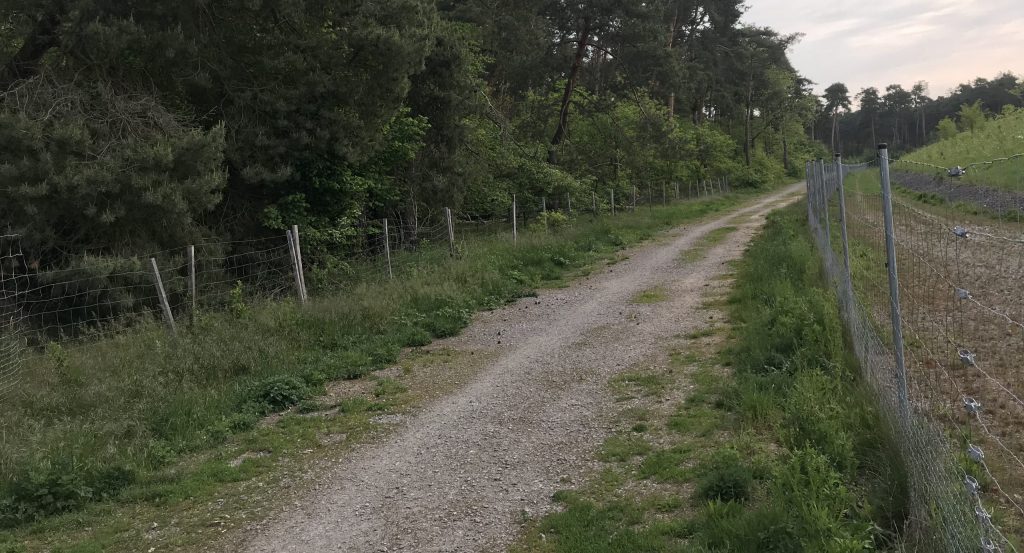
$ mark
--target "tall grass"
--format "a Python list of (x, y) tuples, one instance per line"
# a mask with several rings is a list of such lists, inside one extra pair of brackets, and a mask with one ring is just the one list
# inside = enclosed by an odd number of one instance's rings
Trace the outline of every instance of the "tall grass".
[[(988, 121), (973, 132), (962, 132), (949, 139), (943, 140), (907, 155), (905, 159), (946, 167), (963, 166), (1018, 154), (1024, 153), (1024, 110), (1018, 110), (1009, 114)], [(961, 180), (968, 183), (1019, 191), (1024, 191), (1024, 158), (1012, 161), (972, 168)], [(907, 164), (898, 163), (893, 165), (893, 169), (946, 175), (938, 170)]]
[(645, 239), (662, 229), (734, 206), (745, 196), (731, 195), (594, 220), (583, 218), (556, 233), (526, 233), (514, 245), (508, 236), (467, 236), (460, 255), (452, 259), (444, 247), (428, 247), (419, 252), (396, 253), (396, 278), (390, 282), (381, 278), (343, 279), (319, 275), (340, 288), (315, 296), (307, 307), (288, 302), (233, 306), (229, 311), (203, 314), (175, 339), (157, 324), (135, 328), (111, 339), (76, 345), (54, 346), (27, 355), (19, 389), (0, 403), (0, 527), (11, 527), (116, 496), (174, 463), (183, 455), (219, 446), (232, 434), (251, 430), (264, 415), (287, 408), (318, 392), (331, 380), (356, 378), (395, 362), (403, 348), (428, 344), (431, 340), (457, 334), (476, 310), (497, 308), (623, 247)]
[(803, 205), (772, 214), (763, 234), (753, 244), (740, 267), (730, 313), (737, 325), (730, 358), (736, 371), (735, 406), (751, 425), (768, 429), (785, 449), (772, 471), (763, 502), (744, 509), (729, 504), (712, 504), (704, 511), (705, 539), (710, 548), (743, 551), (855, 551), (894, 548), (898, 531), (904, 522), (906, 505), (905, 473), (893, 444), (868, 392), (858, 381), (856, 362), (847, 349), (836, 298), (828, 286), (807, 229)]

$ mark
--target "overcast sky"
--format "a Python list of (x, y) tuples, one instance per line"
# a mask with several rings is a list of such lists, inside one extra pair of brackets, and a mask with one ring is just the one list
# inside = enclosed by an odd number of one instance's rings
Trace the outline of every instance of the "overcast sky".
[(873, 86), (883, 90), (887, 84), (898, 83), (909, 89), (917, 81), (928, 81), (931, 97), (947, 94), (957, 84), (979, 77), (992, 78), (1004, 70), (1024, 75), (1024, 0), (886, 0), (871, 2), (860, 0), (746, 0), (749, 8), (744, 20), (750, 24), (771, 27), (782, 33), (805, 33), (803, 40), (792, 49), (791, 60), (800, 73), (817, 83), (815, 87), (819, 92), (835, 81), (846, 82), (852, 96), (864, 87)]

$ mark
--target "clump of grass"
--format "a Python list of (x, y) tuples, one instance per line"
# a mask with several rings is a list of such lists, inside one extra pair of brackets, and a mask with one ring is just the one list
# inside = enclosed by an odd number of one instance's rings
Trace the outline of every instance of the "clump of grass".
[(683, 252), (682, 256), (682, 260), (687, 263), (691, 263), (702, 260), (709, 250), (725, 241), (725, 239), (738, 229), (733, 226), (724, 226), (713, 230), (703, 237), (702, 237), (697, 245)]
[(651, 304), (663, 302), (668, 299), (668, 294), (664, 287), (658, 286), (640, 292), (633, 297), (632, 302), (638, 304)]
[(742, 461), (738, 452), (731, 449), (725, 449), (715, 453), (713, 457), (701, 467), (697, 491), (698, 497), (706, 500), (729, 501), (743, 501), (749, 498), (754, 479), (752, 470)]
[(715, 334), (716, 328), (708, 326), (689, 333), (686, 335), (686, 339), (695, 340), (711, 336)]
[(621, 388), (638, 390), (642, 396), (659, 396), (663, 394), (669, 384), (668, 379), (665, 375), (646, 372), (631, 372), (618, 375), (612, 379), (612, 384)]
[(406, 392), (407, 391), (406, 387), (394, 379), (388, 378), (382, 378), (377, 383), (374, 392), (375, 397), (379, 398), (398, 395)]
[(625, 462), (645, 454), (651, 450), (650, 444), (641, 436), (635, 435), (620, 434), (609, 437), (605, 442), (599, 455), (599, 459), (606, 462)]

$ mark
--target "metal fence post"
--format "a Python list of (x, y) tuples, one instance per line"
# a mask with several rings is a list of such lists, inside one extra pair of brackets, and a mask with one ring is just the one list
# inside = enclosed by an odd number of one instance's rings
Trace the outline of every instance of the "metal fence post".
[(592, 210), (595, 216), (598, 214), (596, 199), (596, 192), (592, 190)]
[(837, 191), (839, 202), (839, 218), (843, 248), (844, 264), (846, 271), (846, 279), (847, 291), (850, 295), (848, 299), (852, 297), (852, 274), (849, 247), (845, 198), (845, 191), (844, 187), (845, 181), (843, 173), (842, 158), (841, 154), (836, 153), (835, 156), (835, 167)]
[(809, 161), (805, 163), (805, 180), (807, 199), (807, 210), (808, 224), (813, 228), (813, 184), (812, 163)]
[(829, 187), (828, 180), (823, 159), (819, 158), (817, 163), (819, 180), (819, 193), (823, 217), (823, 222), (825, 233), (825, 243), (831, 248), (831, 236), (829, 206), (829, 196), (828, 191)]
[(614, 190), (610, 190), (611, 208), (611, 215), (614, 216), (615, 214), (615, 201)]
[(881, 179), (888, 275), (890, 294), (891, 319), (893, 331), (893, 344), (896, 358), (897, 370), (896, 378), (898, 387), (900, 406), (905, 415), (909, 414), (909, 399), (901, 318), (901, 312), (895, 240), (894, 224), (888, 153), (887, 144), (879, 144), (879, 156)]

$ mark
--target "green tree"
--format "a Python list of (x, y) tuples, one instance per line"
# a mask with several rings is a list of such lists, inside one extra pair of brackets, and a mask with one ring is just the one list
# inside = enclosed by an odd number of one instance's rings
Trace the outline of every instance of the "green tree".
[(869, 87), (861, 90), (856, 97), (860, 105), (859, 114), (862, 121), (867, 120), (866, 126), (870, 128), (871, 144), (876, 146), (878, 142), (876, 128), (883, 104), (878, 88), (873, 87)]
[(919, 81), (911, 88), (912, 104), (917, 113), (917, 128), (919, 131), (919, 145), (924, 145), (927, 141), (927, 122), (926, 111), (931, 101), (927, 94), (928, 92), (928, 86), (927, 82)]
[(986, 120), (986, 114), (979, 99), (972, 104), (962, 104), (958, 115), (959, 127), (962, 131), (974, 133), (978, 129), (983, 126)]
[(224, 168), (225, 127), (202, 129), (166, 109), (151, 95), (120, 93), (103, 84), (68, 83), (35, 76), (6, 93), (0, 108), (0, 216), (13, 232), (23, 235), (22, 244), (28, 258), (41, 267), (61, 264), (67, 252), (152, 251), (182, 246), (204, 237), (201, 219), (220, 203), (226, 180)]
[(939, 122), (936, 128), (937, 133), (940, 140), (946, 140), (955, 137), (959, 132), (955, 121), (951, 117), (946, 117)]
[[(9, 40), (22, 45), (10, 53), (2, 77), (10, 83), (43, 75), (62, 86), (85, 82), (103, 83), (120, 96), (149, 95), (155, 110), (168, 111), (203, 133), (224, 126), (221, 137), (227, 180), (220, 218), (210, 222), (219, 234), (247, 234), (291, 223), (314, 225), (307, 236), (335, 243), (344, 237), (334, 229), (350, 226), (366, 213), (367, 206), (390, 194), (393, 178), (379, 179), (380, 171), (362, 173), (393, 153), (405, 122), (400, 110), (410, 90), (412, 76), (421, 71), (432, 46), (437, 21), (433, 3), (425, 0), (391, 0), (342, 3), (320, 0), (227, 0), (212, 8), (203, 0), (177, 2), (124, 2), (112, 0), (56, 0), (32, 3), (21, 0), (5, 0), (12, 24), (4, 28)], [(85, 119), (109, 120), (111, 105), (87, 101)], [(164, 184), (175, 187), (185, 175)], [(18, 112), (9, 95), (6, 104)], [(157, 139), (156, 133), (135, 138)]]
[(892, 146), (896, 147), (909, 142), (909, 126), (907, 122), (907, 115), (911, 113), (913, 106), (913, 98), (912, 93), (904, 89), (901, 85), (893, 84), (886, 87), (886, 92), (883, 99), (884, 112), (892, 127)]
[(849, 88), (843, 83), (834, 83), (827, 88), (824, 95), (825, 103), (825, 111), (831, 116), (832, 122), (831, 145), (833, 152), (838, 152), (839, 141), (838, 130), (838, 121), (840, 113), (849, 110), (851, 106), (851, 100), (849, 96)]

